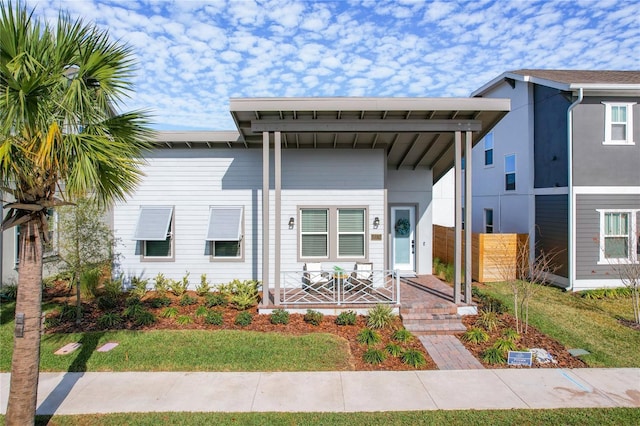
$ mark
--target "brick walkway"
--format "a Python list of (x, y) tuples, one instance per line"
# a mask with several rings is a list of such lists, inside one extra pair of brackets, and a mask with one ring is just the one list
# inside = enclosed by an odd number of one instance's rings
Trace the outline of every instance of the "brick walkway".
[[(403, 307), (426, 309), (438, 314), (452, 309), (455, 313), (457, 308), (453, 301), (453, 289), (432, 275), (422, 275), (414, 278), (403, 279), (401, 285), (401, 299)], [(423, 333), (416, 333), (425, 348), (440, 370), (484, 369), (482, 365), (464, 346), (453, 333), (460, 332), (453, 330), (449, 334)]]
[(440, 370), (454, 370), (477, 369), (484, 369), (483, 365), (469, 352), (455, 336), (451, 335), (427, 335), (425, 336), (419, 336), (419, 339)]

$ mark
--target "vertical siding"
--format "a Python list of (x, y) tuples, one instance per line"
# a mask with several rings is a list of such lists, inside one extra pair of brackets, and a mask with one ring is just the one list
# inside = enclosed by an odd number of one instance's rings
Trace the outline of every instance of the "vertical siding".
[(568, 183), (567, 131), (567, 112), (570, 102), (556, 89), (538, 85), (534, 85), (534, 159), (534, 188), (566, 187)]
[(618, 279), (608, 264), (598, 265), (598, 261), (600, 256), (599, 247), (600, 223), (600, 215), (597, 209), (640, 209), (640, 195), (634, 194), (623, 195), (619, 194), (577, 194), (576, 199), (576, 279)]
[(560, 268), (554, 273), (559, 276), (568, 277), (569, 268), (568, 261), (568, 195), (545, 195), (545, 196), (535, 196), (535, 212), (536, 234), (535, 239), (537, 247), (535, 248), (542, 250), (546, 253), (557, 253), (555, 258), (555, 263)]
[[(189, 270), (192, 287), (198, 283), (200, 274), (205, 273), (212, 282), (219, 283), (235, 279), (259, 279), (261, 274), (262, 150), (230, 149), (163, 149), (152, 152), (144, 169), (146, 176), (134, 194), (125, 202), (115, 206), (113, 214), (114, 229), (119, 238), (118, 251), (121, 255), (120, 270), (127, 276), (142, 275), (146, 278), (154, 278), (160, 271), (170, 278), (179, 279)], [(384, 152), (380, 150), (284, 150), (282, 165), (282, 270), (302, 270), (302, 263), (297, 262), (297, 207), (301, 205), (325, 205), (330, 206), (351, 205), (368, 206), (367, 226), (372, 228), (372, 218), (378, 215), (384, 227)], [(140, 206), (146, 205), (174, 205), (175, 261), (143, 262), (136, 252), (136, 242), (132, 240)], [(212, 262), (205, 252), (209, 210), (211, 206), (244, 206), (244, 262)], [(369, 241), (369, 259), (377, 267), (383, 267), (384, 247), (381, 241)], [(273, 189), (270, 195), (271, 224), (270, 237), (275, 234)], [(296, 226), (290, 231), (287, 225), (290, 217), (296, 218)], [(271, 239), (272, 264), (270, 270), (273, 275), (273, 257), (275, 242)], [(341, 266), (352, 267), (351, 262)], [(273, 163), (270, 170), (273, 178)]]

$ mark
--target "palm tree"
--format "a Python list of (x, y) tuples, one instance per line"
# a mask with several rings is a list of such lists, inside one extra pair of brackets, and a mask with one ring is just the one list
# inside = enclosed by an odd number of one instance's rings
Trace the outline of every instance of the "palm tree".
[(34, 424), (38, 381), (41, 311), (42, 254), (44, 240), (48, 237), (46, 210), (72, 201), (88, 194), (105, 206), (131, 192), (142, 176), (139, 166), (152, 136), (146, 112), (140, 111), (118, 114), (115, 107), (130, 94), (132, 87), (131, 80), (135, 65), (130, 47), (110, 41), (107, 32), (61, 13), (56, 25), (44, 24), (20, 3), (14, 6), (0, 1), (2, 12), (0, 27), (0, 181), (2, 193), (11, 195), (13, 201), (3, 206), (9, 210), (2, 223), (2, 230), (20, 225), (19, 276), (9, 398), (6, 419), (7, 424)]

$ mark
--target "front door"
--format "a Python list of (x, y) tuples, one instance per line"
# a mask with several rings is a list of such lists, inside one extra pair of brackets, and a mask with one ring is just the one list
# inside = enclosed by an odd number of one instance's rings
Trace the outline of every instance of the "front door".
[(402, 274), (415, 274), (415, 206), (393, 206), (391, 210), (392, 260), (392, 269), (397, 270)]

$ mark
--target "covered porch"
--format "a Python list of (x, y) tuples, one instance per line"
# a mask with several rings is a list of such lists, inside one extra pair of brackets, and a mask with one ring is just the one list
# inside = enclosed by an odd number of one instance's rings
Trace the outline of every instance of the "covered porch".
[[(351, 307), (357, 309), (379, 303), (386, 303), (397, 307), (401, 306), (404, 285), (412, 285), (406, 280), (402, 282), (401, 276), (424, 276), (431, 273), (431, 224), (430, 199), (417, 206), (422, 213), (416, 221), (415, 234), (408, 245), (413, 261), (399, 268), (392, 254), (394, 247), (394, 227), (391, 223), (393, 205), (417, 203), (401, 186), (412, 181), (411, 175), (429, 176), (425, 192), (430, 197), (431, 186), (451, 168), (455, 168), (456, 209), (455, 268), (456, 272), (451, 296), (453, 304), (471, 303), (471, 247), (470, 234), (466, 236), (466, 251), (462, 249), (462, 206), (466, 204), (465, 221), (469, 226), (471, 222), (471, 161), (467, 160), (463, 195), (462, 172), (463, 158), (470, 156), (472, 147), (510, 110), (509, 99), (454, 98), (259, 98), (255, 99), (230, 99), (230, 110), (240, 132), (240, 142), (262, 150), (261, 242), (260, 278), (263, 284), (263, 307), (285, 307), (289, 309), (306, 309), (321, 306)], [(303, 266), (308, 261), (297, 247), (294, 259), (289, 251), (283, 257), (282, 230), (300, 222), (282, 215), (282, 151), (301, 149), (334, 150), (339, 157), (341, 150), (383, 150), (386, 162), (384, 177), (384, 214), (380, 215), (380, 233), (364, 233), (367, 245), (380, 244), (384, 247), (373, 266), (371, 279), (357, 280), (357, 271), (346, 271), (348, 278), (326, 271), (326, 277), (321, 284), (313, 286), (306, 284)], [(463, 287), (460, 267), (464, 258), (466, 271)], [(326, 259), (326, 263), (335, 263), (341, 260), (339, 254)], [(372, 222), (365, 211), (364, 218), (377, 228), (378, 215)], [(394, 184), (394, 192), (389, 189), (391, 179)], [(369, 261), (365, 250), (363, 261)]]

